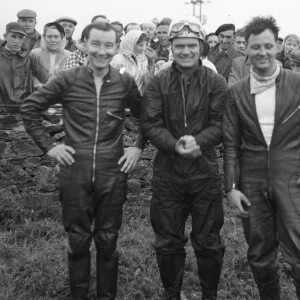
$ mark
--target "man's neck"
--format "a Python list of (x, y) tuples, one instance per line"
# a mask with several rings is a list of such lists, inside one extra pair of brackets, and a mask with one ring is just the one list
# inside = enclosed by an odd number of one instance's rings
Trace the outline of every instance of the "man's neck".
[(13, 54), (15, 54), (19, 52), (21, 50), (15, 51), (13, 50), (8, 47), (6, 46), (8, 45), (5, 45), (5, 49), (7, 49), (9, 51)]
[(181, 67), (177, 65), (177, 66), (183, 77), (186, 81), (190, 79), (193, 75), (196, 69), (198, 68), (199, 64), (198, 62), (196, 65), (190, 68), (181, 68)]
[(100, 70), (94, 67), (89, 64), (89, 66), (92, 70), (93, 72), (93, 76), (96, 78), (101, 79), (99, 78), (103, 79), (109, 72), (109, 66), (105, 67), (107, 68), (101, 69)]
[(35, 34), (35, 30), (29, 33), (27, 33), (28, 38), (29, 37), (33, 37)]

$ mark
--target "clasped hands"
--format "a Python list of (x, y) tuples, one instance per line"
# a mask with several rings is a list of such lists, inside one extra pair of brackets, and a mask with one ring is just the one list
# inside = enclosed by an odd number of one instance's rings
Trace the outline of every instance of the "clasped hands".
[(201, 151), (200, 147), (196, 142), (195, 138), (193, 136), (189, 135), (185, 135), (178, 140), (175, 147), (175, 152), (182, 156), (186, 158), (194, 159), (198, 157), (202, 154)]

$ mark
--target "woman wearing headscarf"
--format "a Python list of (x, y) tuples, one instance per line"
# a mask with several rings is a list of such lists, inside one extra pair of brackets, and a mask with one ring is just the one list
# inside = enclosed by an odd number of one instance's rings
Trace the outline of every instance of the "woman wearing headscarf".
[(34, 85), (36, 89), (41, 85), (46, 83), (49, 79), (55, 75), (62, 69), (67, 59), (72, 53), (64, 49), (66, 44), (66, 40), (64, 28), (56, 22), (45, 24), (43, 38), (41, 48), (33, 49), (30, 54), (31, 66), (32, 71), (34, 78)]
[(131, 30), (123, 37), (120, 46), (119, 53), (115, 56), (111, 62), (111, 66), (115, 67), (130, 74), (135, 80), (140, 92), (143, 96), (143, 94), (150, 77), (154, 72), (154, 66), (155, 54), (153, 50), (146, 47), (147, 35), (140, 30)]
[(276, 59), (282, 63), (284, 69), (291, 69), (290, 62), (289, 57), (290, 59), (290, 55), (293, 50), (299, 50), (299, 46), (300, 42), (298, 36), (294, 34), (288, 34), (284, 40), (283, 50), (277, 55)]

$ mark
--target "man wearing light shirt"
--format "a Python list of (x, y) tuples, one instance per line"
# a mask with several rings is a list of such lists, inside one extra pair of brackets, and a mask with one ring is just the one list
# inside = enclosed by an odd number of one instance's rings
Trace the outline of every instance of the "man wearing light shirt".
[[(276, 42), (279, 30), (274, 19), (257, 17), (253, 19), (245, 28), (245, 36), (247, 43), (247, 53), (252, 66), (250, 70), (250, 75), (240, 81), (229, 88), (223, 122), (225, 189), (230, 204), (234, 213), (242, 218), (245, 237), (248, 244), (248, 261), (258, 287), (261, 300), (281, 300), (277, 260), (278, 249), (279, 243), (286, 261), (291, 267), (297, 296), (300, 300), (300, 183), (299, 179), (300, 169), (300, 161), (299, 157), (300, 149), (300, 94), (299, 90), (300, 74), (290, 72), (281, 68), (276, 59)], [(237, 168), (240, 168), (240, 174), (234, 189), (234, 180)]]

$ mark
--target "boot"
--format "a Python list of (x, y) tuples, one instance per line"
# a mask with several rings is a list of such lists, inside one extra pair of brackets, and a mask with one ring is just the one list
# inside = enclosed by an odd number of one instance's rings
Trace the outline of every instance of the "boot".
[(82, 300), (87, 299), (88, 292), (90, 283), (90, 263), (91, 265), (90, 256), (90, 252), (84, 254), (76, 255), (69, 253), (68, 254), (69, 276), (70, 282), (71, 294), (72, 298)]
[(157, 260), (161, 278), (163, 285), (165, 289), (165, 298), (168, 300), (180, 300), (180, 293), (182, 284), (185, 261), (186, 254), (183, 251), (182, 253), (168, 254), (157, 254)]
[(119, 256), (117, 250), (110, 259), (104, 258), (101, 253), (97, 253), (96, 271), (97, 275), (97, 300), (114, 300), (116, 297), (117, 290), (118, 268)]

